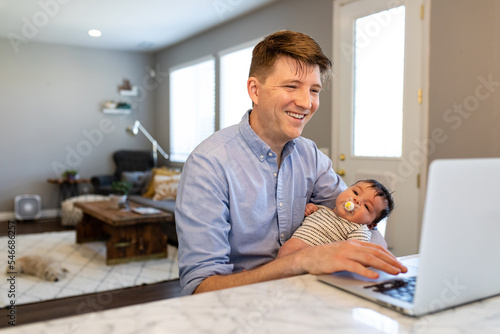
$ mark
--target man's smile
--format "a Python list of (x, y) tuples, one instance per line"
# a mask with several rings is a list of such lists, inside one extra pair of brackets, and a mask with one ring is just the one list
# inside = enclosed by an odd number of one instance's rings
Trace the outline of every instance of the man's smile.
[(295, 113), (293, 112), (285, 111), (286, 114), (296, 119), (302, 119), (307, 115)]

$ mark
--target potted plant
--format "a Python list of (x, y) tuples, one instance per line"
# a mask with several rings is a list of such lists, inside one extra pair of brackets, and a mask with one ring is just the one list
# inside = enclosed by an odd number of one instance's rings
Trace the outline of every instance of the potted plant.
[(63, 180), (72, 181), (78, 178), (78, 171), (73, 169), (69, 169), (65, 171), (64, 171), (62, 175)]
[(129, 182), (123, 181), (114, 181), (112, 184), (112, 196), (111, 200), (115, 203), (119, 209), (122, 208), (126, 208), (128, 205), (127, 200), (127, 196), (132, 186)]

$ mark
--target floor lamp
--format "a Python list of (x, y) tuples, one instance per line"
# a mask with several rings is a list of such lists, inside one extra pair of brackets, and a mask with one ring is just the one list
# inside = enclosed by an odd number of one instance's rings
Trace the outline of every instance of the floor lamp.
[(133, 126), (131, 126), (127, 127), (126, 131), (132, 135), (136, 136), (138, 134), (139, 130), (143, 133), (152, 144), (153, 156), (154, 162), (154, 166), (157, 167), (157, 153), (158, 151), (162, 154), (165, 159), (169, 158), (168, 154), (159, 146), (157, 142), (141, 124), (138, 120), (136, 120)]

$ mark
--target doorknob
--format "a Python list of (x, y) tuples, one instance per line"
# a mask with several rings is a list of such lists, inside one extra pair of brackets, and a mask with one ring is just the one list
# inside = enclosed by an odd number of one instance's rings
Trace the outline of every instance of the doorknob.
[(335, 172), (340, 176), (345, 176), (345, 171), (344, 169), (340, 169)]
[(345, 159), (345, 153), (344, 155), (343, 153), (339, 155), (339, 159), (342, 161), (346, 160)]

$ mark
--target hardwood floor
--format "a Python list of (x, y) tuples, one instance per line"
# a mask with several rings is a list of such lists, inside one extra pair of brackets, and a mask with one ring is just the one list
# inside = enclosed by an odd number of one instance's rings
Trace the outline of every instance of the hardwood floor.
[[(16, 306), (15, 312), (16, 318), (16, 326), (42, 321), (99, 311), (171, 298), (180, 296), (180, 290), (179, 279), (165, 282), (98, 293), (72, 297)], [(59, 219), (48, 219), (44, 220), (15, 222), (16, 235), (71, 230), (75, 228), (61, 226)], [(8, 323), (8, 318), (10, 310), (7, 307), (0, 309), (0, 328), (11, 327)], [(6, 236), (8, 233), (8, 221), (0, 222), (0, 236)]]

